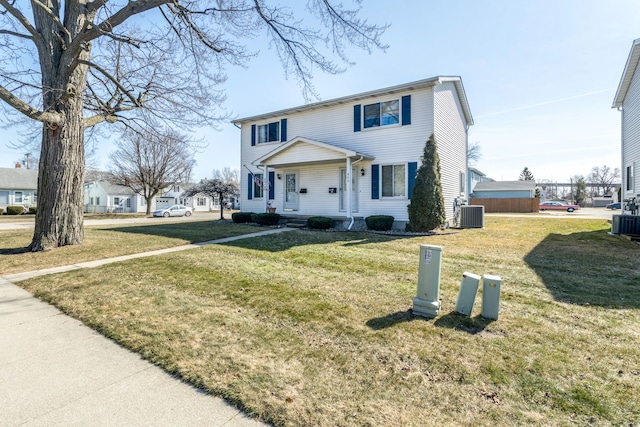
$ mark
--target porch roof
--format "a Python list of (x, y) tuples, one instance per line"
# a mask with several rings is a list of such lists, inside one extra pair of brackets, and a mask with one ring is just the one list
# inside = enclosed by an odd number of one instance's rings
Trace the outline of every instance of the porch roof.
[(347, 158), (373, 160), (375, 157), (350, 149), (300, 136), (293, 138), (261, 157), (252, 162), (253, 165), (259, 166), (280, 167), (285, 167), (297, 165), (344, 162)]

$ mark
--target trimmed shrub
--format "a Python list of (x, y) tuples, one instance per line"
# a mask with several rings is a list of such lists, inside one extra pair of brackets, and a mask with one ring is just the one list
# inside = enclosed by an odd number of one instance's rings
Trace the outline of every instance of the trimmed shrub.
[(0, 208), (0, 214), (1, 216), (4, 212), (4, 209)]
[(315, 216), (307, 219), (307, 227), (314, 229), (325, 230), (331, 228), (332, 223), (332, 219), (327, 217), (319, 216)]
[(249, 223), (253, 221), (252, 216), (256, 214), (253, 212), (234, 212), (236, 213), (232, 213), (232, 219), (234, 223)]
[(365, 221), (368, 228), (373, 230), (380, 231), (387, 231), (391, 229), (393, 225), (394, 221), (394, 217), (386, 215), (374, 215), (366, 218)]
[(10, 215), (19, 215), (23, 213), (24, 211), (24, 207), (22, 206), (7, 206), (7, 214)]
[(253, 214), (252, 217), (253, 222), (255, 222), (261, 225), (268, 225), (270, 226), (278, 224), (281, 217), (278, 213), (259, 213), (257, 214)]
[(34, 206), (30, 206), (28, 209), (28, 213), (31, 214), (36, 214), (37, 209), (38, 208)]

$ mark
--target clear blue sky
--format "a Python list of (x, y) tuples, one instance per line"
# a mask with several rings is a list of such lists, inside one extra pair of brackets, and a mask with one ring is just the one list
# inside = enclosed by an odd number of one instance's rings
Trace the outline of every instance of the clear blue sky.
[[(640, 0), (517, 0), (455, 0), (448, 2), (414, 0), (392, 3), (380, 0), (363, 0), (363, 15), (372, 22), (392, 24), (383, 37), (390, 49), (369, 54), (350, 49), (350, 58), (356, 63), (342, 74), (331, 76), (316, 74), (314, 84), (319, 95), (325, 100), (440, 75), (457, 75), (462, 77), (475, 124), (469, 131), (469, 142), (480, 142), (482, 158), (475, 167), (496, 180), (515, 180), (526, 165), (536, 178), (562, 182), (577, 174), (587, 175), (593, 166), (620, 167), (620, 114), (611, 105), (633, 40), (640, 37)], [(252, 61), (247, 69), (228, 68), (226, 108), (239, 118), (305, 104), (296, 80), (287, 80), (273, 51), (255, 41), (248, 44), (253, 49), (260, 49), (260, 55)], [(240, 170), (239, 130), (230, 124), (223, 124), (221, 130), (201, 129), (195, 133), (209, 145), (197, 158), (194, 179), (210, 177), (213, 170), (227, 166)], [(0, 167), (11, 167), (23, 154), (0, 143)], [(108, 169), (107, 155), (114, 149), (108, 142), (98, 149), (102, 169)], [(0, 142), (16, 139), (12, 131), (0, 131)]]

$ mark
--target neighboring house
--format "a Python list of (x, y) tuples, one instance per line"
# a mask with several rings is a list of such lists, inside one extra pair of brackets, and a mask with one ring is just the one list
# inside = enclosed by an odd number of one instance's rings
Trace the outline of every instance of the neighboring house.
[(519, 181), (492, 181), (478, 182), (475, 186), (472, 195), (475, 198), (527, 198), (529, 199), (535, 197), (535, 191), (536, 185), (535, 181)]
[(474, 190), (477, 183), (482, 182), (490, 182), (494, 181), (493, 179), (488, 177), (483, 173), (477, 169), (473, 168), (474, 167), (469, 167), (468, 172), (468, 181), (467, 188), (468, 192), (467, 197), (466, 197), (468, 201), (471, 196), (471, 194)]
[(621, 196), (624, 201), (634, 198), (637, 205), (640, 200), (640, 158), (640, 72), (637, 68), (640, 61), (640, 38), (632, 42), (632, 47), (623, 72), (614, 100), (612, 108), (616, 108), (622, 113), (621, 122), (622, 147), (621, 151), (622, 181), (622, 189)]
[(196, 184), (184, 183), (179, 184), (177, 183), (168, 187), (161, 196), (156, 196), (156, 205), (157, 209), (162, 209), (175, 204), (181, 204), (190, 207), (195, 211), (201, 211), (220, 210), (220, 203), (218, 198), (212, 198), (201, 193), (191, 197), (184, 197), (184, 193)]
[[(111, 212), (131, 212), (146, 213), (146, 200), (141, 196), (128, 187), (111, 183), (107, 181), (96, 181), (84, 183), (84, 212), (106, 213)], [(150, 210), (154, 211), (154, 205)]]
[(22, 206), (27, 209), (32, 206), (37, 206), (37, 193), (38, 171), (31, 169), (26, 169), (19, 167), (14, 168), (0, 168), (0, 208), (6, 211), (6, 206)]
[(355, 220), (376, 214), (393, 215), (399, 228), (408, 221), (407, 209), (427, 139), (434, 134), (437, 141), (447, 220), (452, 221), (454, 198), (466, 195), (467, 147), (467, 132), (473, 121), (460, 77), (444, 77), (440, 76), (410, 83), (235, 120), (234, 124), (241, 127), (241, 158), (243, 169), (241, 176), (241, 205), (243, 211), (265, 212), (269, 206), (284, 215), (299, 216), (322, 215), (338, 219), (351, 226)]

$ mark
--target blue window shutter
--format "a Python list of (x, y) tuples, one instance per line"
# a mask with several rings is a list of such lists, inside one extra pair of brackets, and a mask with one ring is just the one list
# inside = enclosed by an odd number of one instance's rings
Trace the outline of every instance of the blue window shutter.
[(252, 200), (253, 196), (252, 194), (253, 192), (253, 177), (251, 173), (249, 173), (248, 176), (248, 200)]
[(359, 105), (354, 105), (354, 132), (357, 132), (361, 131), (361, 105), (357, 104)]
[(271, 172), (270, 170), (268, 178), (269, 180), (269, 188), (268, 197), (271, 201), (272, 200), (276, 197), (274, 197), (275, 192), (274, 192), (275, 174), (272, 170)]
[(412, 192), (415, 185), (417, 172), (417, 162), (409, 162), (408, 165), (408, 198), (411, 199), (412, 197)]
[(287, 140), (287, 119), (285, 118), (286, 119), (281, 119), (281, 123), (280, 128), (281, 126), (280, 132), (281, 138), (281, 142), (286, 142)]
[(378, 199), (380, 198), (379, 191), (379, 165), (375, 164), (371, 166), (371, 189), (372, 193), (371, 198), (374, 199)]
[(255, 124), (251, 126), (251, 146), (255, 146), (256, 144), (256, 126)]
[(410, 125), (411, 123), (411, 95), (407, 95), (402, 97), (402, 125)]

